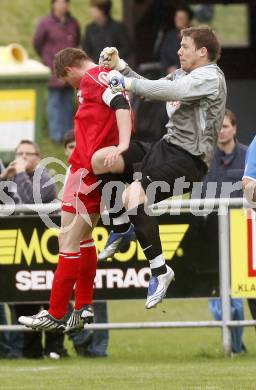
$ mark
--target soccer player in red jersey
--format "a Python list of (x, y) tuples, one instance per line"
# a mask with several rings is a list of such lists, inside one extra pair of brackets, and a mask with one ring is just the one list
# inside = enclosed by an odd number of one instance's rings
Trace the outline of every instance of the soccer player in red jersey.
[[(55, 70), (58, 77), (79, 91), (77, 93), (79, 104), (75, 117), (75, 134), (76, 146), (69, 160), (71, 167), (65, 184), (62, 202), (61, 219), (61, 228), (59, 238), (59, 262), (55, 273), (51, 292), (49, 309), (41, 311), (33, 316), (23, 316), (19, 318), (19, 322), (34, 329), (73, 329), (93, 320), (92, 298), (93, 294), (93, 285), (96, 272), (97, 255), (95, 246), (92, 236), (92, 232), (99, 218), (101, 197), (97, 181), (92, 169), (91, 162), (92, 156), (97, 150), (111, 146), (115, 146), (105, 157), (105, 162), (107, 166), (113, 165), (121, 153), (128, 149), (130, 141), (132, 122), (130, 108), (127, 98), (121, 93), (113, 94), (108, 87), (107, 80), (108, 69), (93, 63), (86, 53), (78, 49), (68, 48), (59, 52), (55, 58)], [(66, 324), (66, 317), (68, 305), (75, 285), (75, 303), (73, 312)]]

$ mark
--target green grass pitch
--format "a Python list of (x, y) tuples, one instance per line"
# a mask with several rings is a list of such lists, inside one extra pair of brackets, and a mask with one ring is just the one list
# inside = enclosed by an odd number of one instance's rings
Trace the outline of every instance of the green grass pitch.
[[(130, 330), (110, 331), (109, 358), (76, 358), (71, 345), (67, 342), (71, 357), (57, 361), (52, 361), (48, 359), (36, 360), (0, 360), (0, 389), (25, 389), (38, 389), (57, 390), (61, 389), (108, 390), (243, 390), (251, 390), (256, 389), (256, 336), (253, 328), (245, 328), (245, 342), (249, 353), (231, 358), (225, 358), (222, 353), (221, 340), (221, 331), (217, 329), (202, 329), (182, 329)], [(109, 318), (111, 322), (145, 321), (207, 320), (211, 318), (208, 312), (207, 300), (168, 300), (157, 308), (149, 311), (144, 310), (144, 301), (113, 302), (109, 303)], [(246, 318), (250, 317), (246, 308)]]

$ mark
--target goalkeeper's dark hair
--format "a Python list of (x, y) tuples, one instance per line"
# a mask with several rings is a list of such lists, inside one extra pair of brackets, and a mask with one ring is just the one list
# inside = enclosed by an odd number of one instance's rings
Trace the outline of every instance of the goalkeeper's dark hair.
[(90, 58), (83, 50), (75, 48), (67, 48), (60, 51), (55, 55), (54, 60), (54, 69), (55, 73), (58, 78), (67, 76), (66, 67), (74, 67), (72, 66), (80, 67), (83, 63), (84, 61), (89, 60), (90, 60)]
[(217, 37), (215, 33), (210, 27), (206, 26), (200, 26), (196, 27), (192, 27), (184, 29), (181, 32), (181, 37), (189, 37), (193, 39), (196, 49), (199, 49), (204, 47), (207, 49), (208, 55), (209, 60), (213, 62), (217, 62), (220, 57), (221, 53), (221, 47)]

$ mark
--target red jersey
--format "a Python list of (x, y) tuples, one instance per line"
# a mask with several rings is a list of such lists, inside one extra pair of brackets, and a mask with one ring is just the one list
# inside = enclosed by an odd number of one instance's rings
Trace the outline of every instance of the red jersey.
[(79, 106), (75, 116), (75, 134), (76, 146), (68, 162), (75, 168), (85, 168), (92, 172), (91, 163), (91, 159), (94, 153), (101, 148), (119, 144), (119, 136), (115, 113), (110, 107), (110, 102), (116, 95), (111, 92), (108, 88), (107, 77), (109, 70), (100, 66), (95, 66), (84, 75), (81, 81), (78, 94)]

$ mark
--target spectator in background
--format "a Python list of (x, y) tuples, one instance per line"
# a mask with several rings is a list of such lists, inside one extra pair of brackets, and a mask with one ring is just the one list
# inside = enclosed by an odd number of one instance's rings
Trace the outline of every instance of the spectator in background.
[[(234, 113), (230, 110), (226, 108), (223, 124), (218, 136), (217, 147), (208, 173), (204, 181), (203, 195), (207, 197), (206, 190), (207, 182), (217, 182), (216, 197), (221, 197), (222, 183), (226, 182), (235, 183), (242, 180), (245, 163), (245, 159), (247, 148), (247, 146), (239, 143), (236, 137), (237, 129), (237, 121)], [(231, 197), (243, 197), (242, 188), (242, 181), (240, 190), (231, 192)]]
[(95, 63), (98, 63), (100, 54), (104, 47), (109, 46), (114, 46), (119, 50), (119, 54), (126, 61), (131, 53), (131, 41), (126, 27), (124, 23), (113, 20), (110, 14), (111, 10), (112, 2), (111, 0), (90, 0), (90, 5), (91, 15), (93, 22), (85, 28), (85, 34), (82, 43), (83, 50), (92, 58)]
[(70, 14), (69, 9), (70, 0), (51, 0), (52, 8), (50, 13), (41, 19), (37, 27), (34, 39), (34, 47), (39, 56), (41, 57), (44, 64), (51, 68), (52, 72), (51, 78), (49, 82), (47, 112), (50, 137), (55, 143), (61, 143), (64, 135), (73, 125), (73, 89), (69, 86), (65, 85), (59, 81), (53, 73), (53, 60), (56, 53), (62, 49), (69, 47), (77, 47), (80, 42), (80, 28), (75, 18)]
[[(0, 358), (17, 358), (21, 357), (21, 349), (20, 351), (17, 347), (17, 351), (16, 351), (11, 348), (10, 341), (10, 333), (6, 331), (2, 331), (1, 333), (0, 331)], [(6, 325), (8, 324), (6, 316), (6, 312), (5, 305), (1, 303), (0, 306), (0, 325)], [(12, 190), (9, 185), (8, 187), (4, 187), (3, 189), (4, 193), (8, 196), (8, 199), (13, 200), (17, 203), (18, 199), (14, 197), (14, 193), (11, 192)], [(1, 180), (1, 175), (5, 169), (3, 162), (0, 159), (0, 182)], [(4, 204), (3, 203), (0, 199), (0, 204)]]
[[(29, 140), (22, 140), (17, 147), (15, 153), (15, 160), (10, 163), (3, 171), (0, 176), (0, 181), (11, 180), (17, 185), (17, 191), (16, 196), (20, 203), (34, 204), (33, 189), (33, 179), (34, 173), (40, 162), (40, 152), (38, 146), (33, 142)], [(45, 348), (43, 352), (42, 343), (42, 332), (10, 332), (10, 345), (12, 357), (40, 358), (43, 357), (43, 353), (48, 356), (53, 353), (57, 356), (66, 356), (67, 354), (63, 346), (64, 335), (56, 333), (46, 333), (45, 340)], [(40, 179), (40, 190), (41, 198), (43, 203), (48, 203), (52, 201), (56, 198), (56, 194), (55, 185), (51, 179), (47, 171), (43, 169)], [(20, 315), (25, 313), (29, 315), (40, 309), (41, 305), (37, 304), (22, 304), (11, 306), (12, 323), (17, 323), (17, 319)]]
[[(178, 68), (180, 68), (180, 62), (179, 57), (177, 53), (180, 48), (181, 36), (181, 30), (190, 27), (191, 21), (193, 18), (193, 11), (187, 6), (182, 6), (175, 9), (174, 22), (174, 28), (167, 32), (163, 39), (159, 38), (157, 40), (158, 44), (156, 44), (159, 48), (155, 47), (155, 51), (160, 53), (160, 62), (164, 73), (168, 74), (174, 71)], [(161, 34), (161, 32), (158, 33)]]
[[(107, 357), (107, 351), (109, 336), (108, 330), (89, 331), (85, 329), (79, 332), (75, 331), (69, 332), (69, 336), (73, 343), (76, 352), (79, 356), (88, 357)], [(94, 322), (99, 323), (108, 323), (107, 308), (107, 304), (106, 300), (101, 302), (95, 302), (93, 306), (94, 308)], [(65, 135), (63, 140), (64, 144), (64, 152), (68, 160), (71, 155), (74, 149), (76, 144), (73, 130), (69, 130)]]
[[(237, 129), (237, 121), (234, 113), (226, 108), (223, 124), (218, 136), (218, 141), (217, 146), (209, 171), (204, 180), (203, 197), (207, 197), (207, 184), (212, 182), (217, 183), (216, 194), (216, 198), (225, 197), (225, 195), (222, 191), (222, 183), (229, 183), (233, 184), (242, 180), (245, 162), (247, 147), (237, 141), (236, 137)], [(245, 352), (246, 348), (243, 342), (243, 327), (231, 327), (232, 345), (232, 352), (235, 353)], [(232, 320), (244, 320), (243, 299), (231, 299), (231, 314)], [(211, 298), (209, 301), (209, 306), (215, 320), (221, 320), (222, 316), (221, 299), (217, 298)], [(242, 182), (239, 190), (233, 191), (230, 195), (230, 197), (243, 197), (242, 186)], [(208, 196), (213, 197), (212, 193)]]
[(67, 160), (69, 159), (76, 145), (75, 140), (74, 130), (72, 129), (68, 130), (64, 136), (63, 141), (64, 149), (64, 153), (67, 158)]
[[(4, 358), (11, 357), (10, 354), (10, 353), (9, 332), (6, 331), (0, 332), (0, 358)], [(5, 305), (1, 303), (0, 306), (0, 325), (7, 325), (6, 313), (5, 309)], [(5, 168), (1, 160), (0, 161), (0, 175)], [(2, 204), (2, 203), (0, 200), (0, 204)]]

